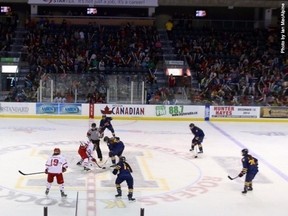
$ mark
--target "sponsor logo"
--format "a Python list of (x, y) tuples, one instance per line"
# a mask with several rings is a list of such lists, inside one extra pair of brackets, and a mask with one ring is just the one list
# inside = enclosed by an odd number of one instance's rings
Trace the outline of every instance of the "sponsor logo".
[(107, 106), (102, 110), (101, 111), (102, 114), (106, 114), (123, 115), (145, 115), (145, 109), (144, 107), (130, 106), (116, 105), (111, 108)]
[(78, 113), (80, 112), (80, 111), (79, 107), (75, 106), (65, 106), (62, 108), (62, 112), (65, 113), (75, 113), (73, 114)]
[(40, 114), (41, 113), (47, 113), (51, 114), (52, 113), (56, 113), (57, 109), (56, 107), (48, 105), (43, 105), (39, 107)]
[(29, 111), (29, 107), (21, 106), (1, 106), (1, 103), (0, 106), (0, 112), (13, 113), (28, 113)]

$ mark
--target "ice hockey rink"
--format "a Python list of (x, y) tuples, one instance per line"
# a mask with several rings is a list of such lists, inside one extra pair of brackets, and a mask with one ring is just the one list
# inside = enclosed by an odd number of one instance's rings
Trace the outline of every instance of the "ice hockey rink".
[[(204, 154), (197, 158), (189, 151), (192, 137), (187, 121), (136, 121), (112, 120), (116, 133), (125, 144), (124, 154), (134, 171), (134, 196), (137, 202), (129, 202), (127, 198), (127, 185), (122, 183), (123, 199), (114, 199), (116, 193), (114, 182), (116, 177), (112, 173), (110, 159), (103, 165), (108, 169), (100, 169), (95, 166), (91, 167), (92, 171), (86, 172), (80, 167), (76, 165), (79, 159), (77, 152), (80, 140), (86, 140), (86, 133), (91, 123), (87, 120), (47, 119), (17, 119), (1, 118), (0, 123), (0, 170), (1, 174), (0, 183), (0, 196), (1, 216), (42, 216), (44, 207), (48, 207), (48, 216), (71, 216), (75, 215), (88, 216), (138, 216), (142, 207), (145, 216), (241, 216), (245, 215), (264, 216), (288, 216), (287, 198), (288, 190), (288, 144), (287, 140), (288, 132), (288, 123), (214, 122), (193, 122), (198, 126), (203, 129), (206, 135), (203, 143)], [(40, 172), (45, 171), (45, 163), (55, 147), (59, 147), (68, 161), (69, 168), (64, 175), (67, 198), (61, 198), (58, 186), (54, 181), (49, 196), (45, 197), (46, 179), (46, 174), (22, 175), (17, 170), (27, 173)], [(244, 177), (233, 180), (229, 180), (227, 176), (237, 176), (242, 169), (241, 158), (241, 152), (242, 148), (248, 148), (250, 153), (259, 159), (259, 172), (254, 181), (254, 190), (244, 195), (242, 193)], [(102, 140), (101, 147), (104, 154), (104, 163), (108, 158), (108, 148)], [(111, 136), (110, 131), (105, 131), (105, 135)], [(98, 127), (99, 120), (94, 120)]]

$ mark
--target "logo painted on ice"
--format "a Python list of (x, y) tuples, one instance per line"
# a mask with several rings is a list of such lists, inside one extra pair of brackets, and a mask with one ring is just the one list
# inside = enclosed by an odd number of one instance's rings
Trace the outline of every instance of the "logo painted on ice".
[[(213, 188), (218, 187), (223, 178), (208, 176), (203, 176), (200, 168), (191, 161), (191, 153), (179, 152), (174, 149), (167, 148), (162, 146), (151, 146), (143, 144), (131, 143), (124, 143), (132, 148), (141, 149), (141, 156), (144, 149), (149, 152), (156, 151), (158, 155), (162, 153), (169, 157), (177, 157), (182, 164), (182, 162), (190, 164), (190, 168), (188, 172), (190, 173), (192, 167), (192, 173), (195, 173), (194, 177), (187, 179), (186, 183), (182, 182), (182, 186), (177, 184), (175, 188), (165, 189), (157, 179), (152, 178), (144, 180), (141, 172), (134, 176), (139, 185), (141, 183), (142, 187), (147, 189), (151, 187), (154, 191), (157, 187), (163, 189), (155, 193), (143, 195), (137, 198), (137, 202), (141, 203), (144, 205), (149, 206), (156, 205), (160, 203), (169, 203), (183, 200), (192, 199), (197, 196), (199, 196), (208, 192)], [(7, 199), (12, 200), (14, 197), (14, 201), (18, 202), (25, 197), (31, 197), (25, 201), (27, 203), (32, 202), (41, 205), (44, 199), (42, 195), (36, 195), (24, 193), (9, 189), (9, 187), (0, 185), (0, 194), (1, 199)], [(28, 145), (19, 145), (15, 147), (5, 147), (0, 150), (0, 155), (2, 155), (19, 150), (29, 149), (34, 147), (38, 148), (42, 146), (47, 147), (56, 146), (74, 146), (79, 141), (59, 141), (55, 142), (32, 143)], [(79, 172), (73, 172), (73, 168), (71, 165), (70, 172), (66, 174), (70, 176), (71, 182), (70, 186), (74, 186), (81, 187), (81, 181), (77, 180), (77, 179), (77, 175), (79, 178)], [(98, 200), (102, 203), (106, 204), (106, 208), (119, 208), (119, 203), (113, 199), (105, 199)], [(45, 205), (57, 205), (60, 207), (68, 208), (75, 205), (74, 199), (66, 205), (64, 205), (56, 199), (52, 198), (51, 202)], [(113, 182), (104, 179), (100, 185), (104, 188), (110, 187), (108, 188), (114, 187)], [(96, 175), (101, 174), (98, 172), (93, 175), (88, 175), (87, 179), (95, 181)], [(33, 183), (32, 185), (38, 182), (43, 185), (42, 179), (37, 180), (33, 179)], [(70, 154), (70, 158), (74, 158), (74, 151), (70, 153), (65, 151), (68, 155)], [(134, 162), (133, 166), (136, 167), (138, 163)], [(82, 186), (85, 187), (87, 183), (83, 182)], [(137, 151), (133, 151), (134, 156)], [(13, 198), (8, 196), (13, 194)], [(124, 208), (126, 203), (122, 203)], [(72, 181), (76, 179), (76, 183)], [(46, 154), (45, 149), (43, 154)]]

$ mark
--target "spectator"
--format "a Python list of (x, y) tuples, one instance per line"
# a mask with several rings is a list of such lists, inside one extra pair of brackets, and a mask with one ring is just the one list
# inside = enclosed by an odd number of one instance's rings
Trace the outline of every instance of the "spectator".
[(173, 19), (169, 19), (165, 24), (165, 27), (168, 37), (169, 40), (172, 40), (174, 24), (172, 20)]
[(168, 87), (174, 92), (172, 93), (176, 93), (175, 89), (176, 87), (176, 80), (174, 76), (172, 75), (174, 74), (170, 74), (168, 78)]

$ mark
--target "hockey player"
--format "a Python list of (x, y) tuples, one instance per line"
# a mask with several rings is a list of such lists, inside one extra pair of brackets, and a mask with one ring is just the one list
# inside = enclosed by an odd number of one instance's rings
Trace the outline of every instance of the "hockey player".
[(117, 177), (115, 181), (115, 187), (116, 185), (117, 195), (116, 193), (115, 197), (120, 197), (122, 196), (121, 183), (124, 181), (126, 181), (128, 188), (128, 200), (130, 201), (134, 201), (137, 199), (133, 198), (133, 192), (134, 180), (132, 175), (130, 174), (133, 172), (131, 166), (126, 162), (126, 158), (123, 156), (122, 155), (119, 159), (119, 161), (116, 166), (112, 172), (115, 175), (117, 175)]
[(94, 150), (96, 150), (97, 156), (100, 161), (102, 161), (103, 160), (102, 153), (100, 146), (100, 134), (99, 130), (96, 126), (96, 123), (92, 123), (91, 126), (91, 127), (87, 132), (87, 136), (90, 142), (91, 141), (94, 145)]
[(66, 171), (68, 167), (67, 161), (65, 157), (61, 155), (61, 151), (59, 148), (55, 148), (53, 152), (53, 155), (47, 159), (45, 166), (46, 167), (45, 172), (47, 175), (47, 182), (45, 194), (48, 195), (52, 184), (54, 180), (54, 176), (55, 177), (59, 186), (61, 197), (67, 197), (67, 194), (65, 194), (64, 189), (64, 182), (63, 173), (66, 172)]
[(104, 142), (106, 142), (109, 150), (109, 156), (111, 159), (112, 164), (111, 168), (112, 167), (116, 165), (116, 157), (114, 156), (118, 156), (120, 158), (125, 148), (125, 146), (123, 142), (121, 141), (119, 137), (115, 137), (109, 138), (106, 136), (104, 138)]
[(197, 154), (199, 153), (203, 153), (203, 149), (202, 144), (205, 134), (204, 134), (203, 130), (196, 126), (192, 123), (189, 126), (191, 131), (194, 136), (192, 140), (191, 148), (190, 151), (194, 151), (195, 146), (197, 145), (199, 149), (199, 152), (198, 152), (197, 152), (195, 157), (197, 157)]
[(244, 190), (241, 192), (244, 194), (248, 193), (246, 192), (249, 191), (253, 191), (252, 182), (258, 172), (258, 159), (249, 154), (248, 153), (248, 149), (246, 148), (241, 151), (243, 157), (241, 161), (242, 161), (242, 165), (243, 167), (241, 171), (238, 176), (238, 177), (242, 178), (241, 177), (246, 174), (244, 186)]
[(112, 119), (112, 117), (108, 117), (104, 114), (103, 113), (102, 118), (100, 121), (100, 129), (101, 139), (104, 135), (104, 132), (106, 128), (111, 131), (113, 137), (115, 137), (115, 132), (113, 127), (111, 123)]
[(81, 161), (78, 162), (77, 165), (81, 165), (83, 166), (85, 171), (90, 171), (89, 165), (90, 161), (96, 162), (96, 159), (92, 157), (94, 146), (92, 142), (79, 142), (81, 143), (78, 149), (78, 153), (80, 156), (81, 157)]

